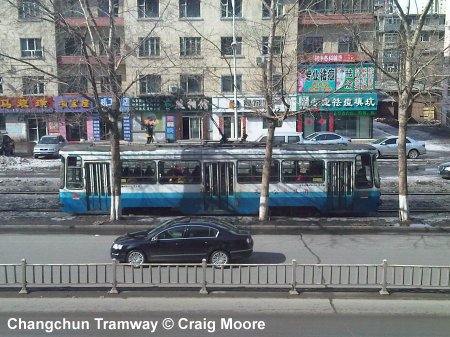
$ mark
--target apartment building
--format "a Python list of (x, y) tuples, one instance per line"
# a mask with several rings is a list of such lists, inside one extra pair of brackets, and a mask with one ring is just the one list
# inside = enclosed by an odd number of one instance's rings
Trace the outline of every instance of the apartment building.
[[(268, 42), (272, 25), (269, 8), (272, 0), (235, 0), (235, 9), (231, 0), (198, 1), (192, 0), (115, 0), (111, 9), (108, 0), (73, 0), (54, 2), (27, 0), (18, 2), (18, 7), (11, 6), (2, 14), (9, 23), (1, 27), (15, 27), (12, 31), (0, 31), (6, 42), (0, 51), (4, 56), (0, 66), (1, 84), (0, 129), (6, 130), (14, 139), (34, 141), (45, 133), (60, 133), (70, 140), (91, 139), (95, 140), (106, 139), (108, 131), (96, 108), (88, 99), (95, 89), (101, 97), (101, 104), (110, 105), (112, 85), (120, 86), (123, 93), (121, 102), (123, 138), (132, 141), (140, 141), (145, 139), (144, 120), (150, 117), (155, 120), (156, 140), (175, 139), (221, 139), (220, 129), (228, 138), (240, 138), (244, 132), (255, 137), (264, 131), (265, 122), (260, 113), (265, 101), (262, 85), (264, 58), (269, 53)], [(279, 20), (272, 50), (275, 58), (273, 89), (277, 96), (285, 93), (292, 101), (291, 105), (295, 111), (296, 90), (297, 1), (287, 0), (277, 5), (276, 14)], [(107, 57), (113, 57), (116, 67), (114, 84), (105, 65)], [(297, 128), (297, 119), (294, 115), (284, 122), (283, 128), (288, 130)], [(238, 114), (238, 135), (234, 131), (234, 114)], [(234, 74), (236, 74), (237, 102), (234, 96)], [(114, 25), (113, 41), (109, 41), (112, 21)], [(41, 8), (40, 3), (49, 6), (55, 2), (55, 7)], [(36, 84), (26, 91), (32, 78)], [(233, 46), (233, 32), (237, 41)]]
[(368, 56), (363, 52), (362, 47), (366, 50), (373, 51), (376, 26), (374, 11), (377, 5), (371, 0), (326, 0), (322, 1), (302, 0), (299, 5), (298, 49), (299, 47), (298, 103), (302, 111), (300, 120), (299, 131), (303, 131), (305, 135), (318, 131), (334, 131), (353, 138), (372, 138), (373, 119), (376, 114), (378, 103), (378, 96), (375, 89), (376, 69)]
[[(444, 79), (442, 75), (444, 58), (443, 57), (445, 29), (445, 16), (441, 1), (435, 1), (425, 19), (413, 62), (414, 71), (425, 66), (417, 77), (414, 94), (415, 98), (409, 113), (411, 122), (430, 122), (441, 119), (442, 82)], [(387, 102), (380, 102), (380, 115), (397, 117), (398, 81), (398, 76), (403, 67), (402, 63), (404, 46), (400, 33), (402, 23), (398, 15), (394, 12), (392, 4), (389, 0), (376, 14), (378, 23), (377, 36), (377, 50), (379, 50), (378, 61), (383, 68), (385, 72), (379, 72), (377, 89), (388, 94), (392, 98)], [(424, 1), (418, 1), (418, 7), (412, 6), (410, 12), (406, 13), (408, 22), (413, 32), (416, 28)]]

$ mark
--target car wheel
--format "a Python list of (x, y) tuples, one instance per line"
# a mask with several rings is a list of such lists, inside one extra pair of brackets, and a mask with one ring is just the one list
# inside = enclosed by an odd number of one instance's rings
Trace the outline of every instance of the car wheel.
[(127, 256), (127, 262), (134, 265), (140, 265), (144, 263), (145, 263), (145, 256), (141, 251), (137, 250), (133, 250), (129, 252)]
[(210, 263), (214, 265), (224, 265), (229, 263), (230, 262), (229, 255), (226, 251), (221, 250), (217, 250), (213, 252), (212, 252), (210, 256)]
[(408, 154), (408, 158), (412, 159), (416, 159), (419, 155), (419, 152), (417, 150), (413, 149), (411, 150), (410, 150)]

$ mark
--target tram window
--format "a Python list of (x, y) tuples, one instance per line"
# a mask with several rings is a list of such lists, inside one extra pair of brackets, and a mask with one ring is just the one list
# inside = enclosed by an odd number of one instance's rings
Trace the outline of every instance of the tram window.
[(71, 156), (67, 157), (67, 168), (66, 183), (66, 187), (70, 189), (79, 189), (83, 188), (82, 167), (82, 162), (81, 157), (75, 156)]
[(374, 155), (372, 159), (373, 163), (374, 173), (374, 184), (376, 188), (380, 188), (380, 177), (377, 163), (376, 158), (378, 156)]
[(372, 188), (373, 184), (371, 165), (371, 159), (369, 154), (364, 154), (362, 155), (358, 155), (356, 158), (355, 168), (356, 172), (355, 179), (355, 188)]
[[(237, 179), (238, 183), (261, 183), (262, 179), (263, 161), (239, 161), (237, 171)], [(279, 161), (272, 161), (270, 171), (270, 182), (275, 183), (279, 182)]]
[(292, 160), (286, 160), (282, 162), (282, 182), (287, 183), (323, 183), (324, 179), (324, 162), (321, 160), (304, 161)]
[(201, 169), (200, 162), (196, 161), (161, 161), (158, 163), (159, 175), (159, 183), (164, 184), (199, 184), (201, 181)]
[(155, 161), (137, 160), (127, 160), (122, 162), (122, 169), (121, 182), (124, 184), (131, 184), (135, 183), (146, 184), (155, 184), (157, 180), (156, 177), (156, 165)]

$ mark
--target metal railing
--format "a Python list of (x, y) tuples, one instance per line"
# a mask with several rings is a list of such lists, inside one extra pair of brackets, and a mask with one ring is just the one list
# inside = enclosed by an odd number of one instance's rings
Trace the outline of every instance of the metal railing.
[(410, 265), (389, 265), (386, 259), (380, 264), (298, 264), (296, 260), (285, 264), (233, 264), (222, 266), (207, 264), (205, 260), (196, 264), (145, 264), (137, 266), (130, 264), (119, 264), (115, 259), (110, 263), (72, 264), (28, 264), (24, 258), (20, 264), (0, 264), (0, 288), (20, 288), (20, 293), (25, 294), (31, 289), (80, 288), (110, 288), (109, 293), (118, 293), (119, 289), (146, 288), (154, 287), (159, 288), (177, 287), (200, 289), (201, 294), (213, 289), (286, 289), (292, 294), (311, 289), (356, 289), (379, 290), (380, 294), (388, 294), (391, 289), (433, 289), (450, 290), (450, 266)]

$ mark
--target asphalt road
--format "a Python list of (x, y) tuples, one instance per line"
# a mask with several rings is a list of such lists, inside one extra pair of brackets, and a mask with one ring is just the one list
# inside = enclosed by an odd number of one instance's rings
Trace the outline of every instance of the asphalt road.
[[(295, 259), (300, 263), (381, 263), (384, 258), (394, 264), (413, 264), (448, 265), (450, 260), (450, 238), (447, 234), (427, 233), (412, 233), (408, 234), (357, 234), (343, 235), (333, 234), (271, 235), (254, 235), (254, 255), (245, 262), (252, 263), (282, 263), (289, 262)], [(0, 263), (18, 263), (23, 257), (30, 263), (95, 263), (110, 262), (109, 250), (115, 236), (107, 235), (55, 234), (30, 235), (26, 234), (1, 234), (0, 239)]]
[[(367, 299), (355, 298), (341, 298), (332, 295), (325, 298), (249, 298), (229, 298), (209, 296), (205, 298), (136, 297), (122, 298), (56, 298), (44, 299), (34, 298), (24, 299), (10, 298), (2, 299), (2, 305), (0, 309), (0, 329), (2, 337), (20, 337), (63, 336), (84, 337), (147, 336), (200, 337), (205, 336), (226, 337), (279, 337), (345, 337), (349, 336), (368, 337), (447, 337), (450, 330), (450, 302), (446, 300), (427, 298), (371, 298)], [(30, 328), (37, 326), (37, 321), (42, 321), (46, 326), (41, 329)], [(65, 329), (58, 329), (58, 322), (67, 321)], [(19, 322), (25, 322), (21, 329)]]

